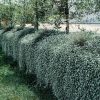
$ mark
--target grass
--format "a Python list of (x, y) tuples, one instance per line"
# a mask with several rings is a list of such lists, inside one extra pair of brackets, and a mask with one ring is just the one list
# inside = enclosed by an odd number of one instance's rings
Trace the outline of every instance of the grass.
[[(4, 54), (2, 52), (0, 48), (0, 100), (56, 100), (56, 99), (51, 93), (48, 89), (44, 90), (43, 90), (40, 88), (33, 86), (33, 84), (30, 80), (26, 80), (29, 79), (29, 76), (26, 76), (21, 73), (18, 72), (15, 66), (16, 65), (11, 65), (13, 66), (9, 65), (13, 62), (9, 61), (7, 61)], [(10, 62), (10, 64), (8, 63), (6, 62)], [(31, 83), (32, 85), (29, 84)]]
[(5, 64), (4, 57), (4, 55), (1, 51), (0, 49), (0, 100), (39, 100), (39, 99), (34, 92), (29, 89), (28, 86), (27, 87), (24, 83), (24, 80), (23, 80), (19, 77), (18, 76), (12, 69), (11, 71), (11, 66), (9, 64)]

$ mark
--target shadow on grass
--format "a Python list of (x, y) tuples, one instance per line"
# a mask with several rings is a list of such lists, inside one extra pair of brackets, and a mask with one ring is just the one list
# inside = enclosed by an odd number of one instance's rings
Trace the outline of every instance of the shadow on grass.
[[(55, 96), (53, 94), (50, 87), (46, 88), (41, 87), (37, 85), (36, 78), (36, 76), (34, 75), (26, 75), (24, 72), (20, 71), (19, 70), (16, 62), (11, 62), (13, 61), (11, 57), (6, 57), (0, 50), (0, 55), (2, 55), (2, 62), (0, 62), (2, 64), (10, 65), (9, 66), (8, 70), (9, 70), (8, 74), (2, 75), (2, 81), (1, 81), (5, 86), (9, 85), (11, 86), (15, 86), (16, 90), (19, 84), (20, 84), (24, 85), (23, 84), (27, 86), (28, 86), (28, 88), (32, 91), (38, 96), (39, 100), (57, 100)], [(27, 99), (30, 100), (32, 99)], [(5, 67), (7, 67), (6, 65)]]

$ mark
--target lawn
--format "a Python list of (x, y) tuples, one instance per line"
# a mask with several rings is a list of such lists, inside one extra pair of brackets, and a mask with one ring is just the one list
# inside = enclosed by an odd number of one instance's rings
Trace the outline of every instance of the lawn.
[(6, 64), (4, 60), (5, 58), (4, 54), (1, 52), (1, 49), (0, 52), (0, 100), (39, 100), (39, 99), (35, 93), (27, 86), (29, 85), (25, 85), (24, 80), (25, 79), (23, 79), (17, 75), (14, 71), (15, 70), (11, 70), (11, 66), (8, 64)]
[[(31, 86), (29, 80), (27, 80), (28, 76), (27, 77), (23, 76), (22, 75), (22, 74), (17, 71), (15, 70), (17, 70), (14, 65), (12, 66), (8, 63), (4, 60), (6, 60), (5, 56), (1, 50), (0, 48), (0, 100), (56, 100), (54, 96), (47, 90), (43, 91), (45, 90), (40, 89), (33, 85), (35, 84), (32, 84)], [(11, 64), (11, 61), (10, 62)]]
[(19, 72), (15, 65), (11, 65), (11, 63), (13, 63), (12, 61), (8, 61), (5, 56), (3, 52), (2, 52), (0, 48), (0, 100), (56, 100), (56, 99), (51, 92), (52, 91), (47, 90), (49, 89), (44, 89), (36, 86), (36, 83), (33, 83), (35, 82), (29, 79), (29, 76), (27, 76)]

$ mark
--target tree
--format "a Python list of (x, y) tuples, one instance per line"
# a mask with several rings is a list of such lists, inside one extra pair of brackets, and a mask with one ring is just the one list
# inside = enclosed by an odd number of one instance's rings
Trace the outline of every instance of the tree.
[(21, 15), (21, 24), (20, 22), (21, 26), (21, 27), (25, 27), (26, 21), (26, 6), (27, 8), (26, 4), (26, 0), (22, 0), (20, 1), (22, 6), (21, 11), (22, 15), (21, 13), (22, 17)]
[(36, 0), (35, 3), (35, 29), (38, 30), (39, 26), (39, 22), (37, 21), (39, 21), (38, 8), (38, 1)]
[(14, 8), (13, 4), (12, 6), (12, 2), (13, 1), (9, 0), (9, 10), (8, 8), (9, 12), (9, 17), (10, 23), (10, 27), (14, 27), (14, 24), (13, 20), (14, 14), (13, 14), (15, 9)]
[(99, 12), (100, 10), (100, 0), (95, 0), (95, 4), (96, 4), (95, 8), (95, 12)]
[(68, 4), (68, 0), (66, 0), (64, 1), (65, 5), (65, 10), (66, 22), (66, 33), (69, 33), (69, 9)]
[(57, 4), (60, 17), (63, 15), (64, 17), (65, 15), (66, 23), (66, 32), (68, 35), (69, 31), (69, 5), (68, 0), (55, 0), (53, 1), (57, 3), (55, 4)]
[(49, 15), (52, 8), (51, 5), (51, 0), (31, 0), (32, 8), (33, 8), (33, 12), (35, 16), (34, 17), (34, 21), (33, 22), (35, 26), (35, 29), (38, 30), (39, 26), (39, 22), (41, 22), (45, 21), (45, 18), (46, 20), (48, 15)]

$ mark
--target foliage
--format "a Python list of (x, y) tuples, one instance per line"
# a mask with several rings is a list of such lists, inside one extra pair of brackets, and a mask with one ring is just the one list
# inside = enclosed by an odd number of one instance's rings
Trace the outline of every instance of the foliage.
[[(24, 80), (25, 76), (22, 80), (22, 76), (21, 78), (19, 74), (18, 76), (18, 72), (16, 73), (15, 74), (14, 70), (11, 70), (11, 66), (5, 62), (5, 56), (3, 52), (2, 52), (0, 48), (0, 100), (23, 100), (27, 99), (34, 100), (32, 99), (37, 100), (39, 100), (39, 96), (37, 96), (35, 92), (34, 92), (26, 85), (25, 84), (25, 80), (26, 82), (25, 78)], [(15, 67), (14, 65), (13, 67)]]
[[(0, 9), (1, 19), (5, 17), (7, 19), (11, 20), (11, 24), (12, 23), (14, 24), (12, 25), (19, 24), (24, 27), (26, 25), (24, 24), (30, 23), (36, 27), (34, 28), (38, 29), (39, 25), (39, 22), (50, 22), (51, 18), (53, 18), (53, 23), (55, 23), (56, 17), (51, 17), (54, 16), (60, 16), (59, 20), (61, 20), (65, 19), (66, 21), (64, 23), (66, 22), (66, 30), (69, 29), (69, 19), (71, 19), (75, 18), (81, 20), (81, 18), (87, 14), (96, 13), (94, 12), (99, 12), (100, 7), (98, 6), (99, 2), (98, 0), (92, 1), (94, 0), (82, 0), (84, 1), (76, 0), (58, 0), (18, 0), (14, 2), (13, 1), (13, 0), (6, 1), (4, 0), (4, 3), (1, 3), (0, 6), (1, 9)], [(58, 22), (59, 24), (59, 21)]]
[(1, 41), (2, 45), (3, 47), (4, 45), (3, 49), (5, 53), (9, 56), (11, 56), (15, 59), (13, 60), (18, 60), (18, 46), (19, 46), (18, 42), (21, 38), (30, 33), (34, 31), (34, 29), (32, 28), (26, 29), (28, 28), (23, 28), (25, 29), (14, 32), (12, 30), (3, 34), (2, 39), (2, 43)]
[[(100, 60), (99, 62), (100, 54), (100, 37), (95, 36), (95, 35), (88, 32), (88, 36), (87, 34), (86, 37), (87, 38), (81, 37), (86, 40), (84, 45), (80, 46), (76, 44), (76, 40), (80, 42), (80, 38), (74, 39), (76, 38), (71, 38), (70, 34), (68, 35), (54, 31), (46, 30), (47, 31), (41, 30), (36, 32), (32, 34), (21, 35), (27, 30), (21, 31), (23, 30), (13, 33), (10, 32), (3, 34), (2, 47), (4, 51), (5, 49), (7, 53), (11, 52), (11, 56), (16, 60), (19, 62), (19, 66), (21, 70), (24, 70), (24, 72), (33, 74), (34, 72), (36, 75), (38, 84), (42, 85), (43, 83), (46, 86), (50, 85), (52, 88), (53, 92), (58, 99), (59, 100), (63, 100), (70, 99), (68, 100), (78, 99), (82, 100), (86, 99), (90, 99), (91, 100), (91, 95), (93, 99), (94, 100), (100, 100), (97, 98), (100, 98), (98, 94), (99, 92), (99, 83), (98, 85), (100, 70), (99, 66), (100, 64)], [(9, 37), (13, 36), (13, 39), (9, 38)], [(95, 90), (97, 91), (95, 93), (94, 89)], [(83, 33), (81, 34), (85, 34), (87, 33)], [(12, 52), (10, 51), (8, 50), (12, 50)], [(30, 33), (32, 32), (27, 32)]]
[(92, 38), (92, 37), (94, 33), (90, 32), (82, 31), (80, 32), (75, 32), (70, 34), (69, 37), (71, 43), (72, 41), (72, 44), (76, 44), (78, 46), (84, 46), (86, 43), (88, 41), (94, 38)]
[[(67, 35), (60, 32), (57, 32), (53, 30), (41, 30), (37, 31), (38, 29), (38, 25), (41, 20), (43, 21), (48, 19), (49, 17), (50, 19), (53, 14), (56, 17), (65, 15), (67, 24), (68, 26), (69, 10), (68, 5), (68, 0), (63, 0), (65, 1), (61, 0), (59, 2), (55, 0), (51, 1), (52, 0), (32, 0), (28, 1), (24, 0), (23, 1), (19, 1), (18, 4), (14, 4), (15, 13), (14, 18), (15, 19), (20, 22), (22, 26), (26, 26), (24, 25), (28, 22), (34, 21), (33, 22), (35, 25), (36, 30), (32, 28), (24, 28), (19, 30), (13, 31), (13, 30), (6, 32), (2, 32), (2, 29), (0, 32), (0, 43), (2, 47), (2, 48), (6, 55), (13, 57), (14, 61), (17, 61), (19, 65), (19, 70), (24, 70), (25, 73), (29, 74), (33, 74), (34, 73), (37, 77), (37, 84), (48, 86), (52, 88), (53, 92), (58, 99), (59, 100), (92, 100), (99, 100), (100, 98), (100, 94), (99, 96), (100, 90), (99, 82), (100, 70), (100, 37), (93, 34), (90, 35), (90, 32), (84, 32)], [(89, 12), (89, 13), (96, 12), (90, 7), (94, 8), (95, 7), (100, 8), (99, 7), (96, 3), (96, 7), (94, 4), (94, 2), (85, 0), (83, 1), (76, 0), (72, 5), (69, 4), (69, 6), (75, 7), (75, 16), (80, 17), (85, 16), (83, 15)], [(9, 10), (5, 10), (8, 5), (3, 4), (1, 7), (2, 8), (1, 13), (3, 15), (4, 12), (4, 16), (8, 18), (8, 12)], [(53, 11), (50, 10), (55, 8), (57, 7), (58, 11), (57, 10)], [(12, 20), (12, 17), (10, 16), (10, 20)], [(8, 8), (10, 8), (10, 12), (11, 11), (11, 7)], [(19, 18), (21, 21), (18, 20)], [(76, 10), (79, 9), (78, 11)], [(11, 13), (9, 14), (12, 15)], [(2, 20), (2, 16), (1, 17)]]
[[(52, 36), (50, 35), (55, 35), (56, 36), (58, 34), (62, 34), (64, 33), (59, 33), (53, 30), (41, 30), (37, 31), (35, 33), (26, 35), (26, 36), (19, 41), (19, 48), (18, 46), (19, 50), (19, 65), (20, 69), (25, 70), (26, 70), (26, 73), (31, 73), (35, 71), (34, 59), (37, 59), (34, 57), (34, 53), (36, 52), (35, 48), (37, 43), (40, 42), (47, 37)], [(32, 66), (34, 67), (31, 67)]]

